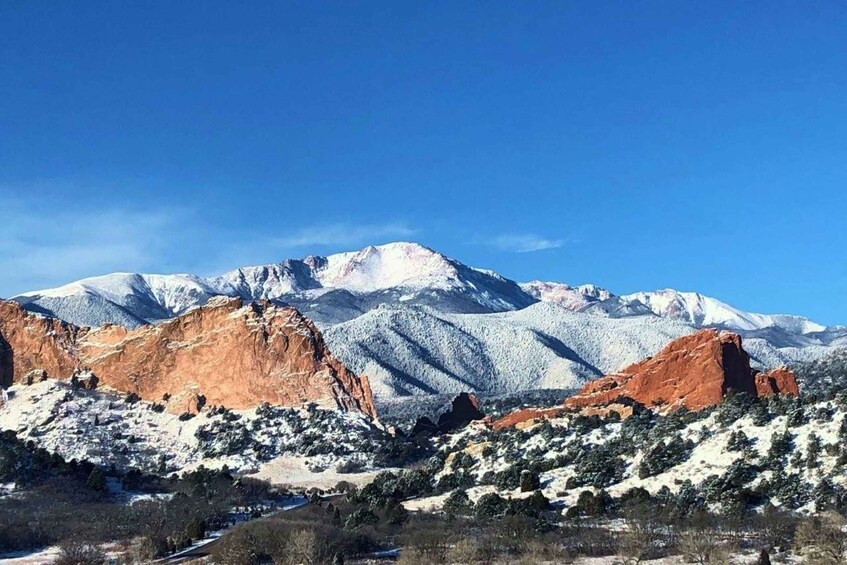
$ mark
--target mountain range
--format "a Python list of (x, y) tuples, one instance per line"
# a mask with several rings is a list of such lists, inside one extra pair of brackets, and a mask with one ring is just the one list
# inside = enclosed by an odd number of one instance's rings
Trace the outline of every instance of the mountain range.
[(286, 260), (277, 264), (242, 268), (214, 277), (117, 273), (80, 280), (58, 288), (27, 292), (13, 298), (28, 310), (82, 325), (99, 326), (110, 322), (132, 328), (178, 316), (218, 295), (293, 305), (322, 329), (331, 351), (353, 370), (369, 374), (376, 398), (411, 394), (452, 393), (464, 390), (506, 392), (536, 388), (568, 388), (580, 385), (588, 378), (611, 372), (655, 353), (670, 340), (707, 326), (740, 332), (756, 366), (767, 367), (816, 359), (835, 347), (847, 345), (847, 327), (827, 327), (800, 316), (753, 314), (699, 293), (666, 289), (618, 296), (596, 285), (571, 286), (563, 283), (538, 281), (518, 283), (489, 270), (474, 268), (417, 243), (397, 242), (346, 253)]

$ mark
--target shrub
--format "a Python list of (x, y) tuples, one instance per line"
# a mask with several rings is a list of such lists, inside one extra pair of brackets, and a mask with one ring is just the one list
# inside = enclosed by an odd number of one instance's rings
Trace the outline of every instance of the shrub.
[(835, 565), (844, 563), (845, 552), (847, 552), (847, 533), (844, 532), (845, 520), (842, 516), (834, 513), (827, 513), (820, 516), (809, 517), (799, 524), (796, 535), (796, 546), (808, 556), (810, 562), (820, 565)]
[(495, 493), (488, 493), (479, 498), (475, 506), (475, 516), (480, 519), (490, 519), (500, 517), (505, 514), (508, 507), (507, 501)]
[(361, 472), (365, 467), (364, 463), (360, 461), (352, 459), (350, 459), (340, 463), (336, 466), (336, 472), (343, 474), (348, 474)]
[(473, 504), (464, 490), (459, 489), (452, 492), (446, 499), (443, 505), (443, 509), (446, 513), (456, 515), (466, 515), (473, 512)]
[(81, 542), (68, 542), (61, 544), (58, 559), (53, 563), (56, 565), (102, 565), (106, 558), (105, 554), (97, 545)]
[(355, 529), (365, 525), (373, 525), (379, 523), (379, 517), (374, 512), (367, 508), (359, 508), (349, 515), (345, 523), (345, 529)]
[(662, 473), (688, 459), (694, 446), (693, 440), (683, 440), (680, 435), (676, 435), (667, 442), (661, 441), (652, 447), (649, 451), (645, 453), (639, 465), (638, 474), (641, 479)]
[(538, 473), (530, 470), (525, 470), (521, 472), (520, 479), (520, 488), (521, 492), (530, 492), (540, 488), (540, 481)]
[(95, 491), (102, 492), (106, 491), (107, 487), (106, 479), (102, 471), (98, 468), (94, 468), (89, 475), (86, 482), (86, 486), (90, 489)]

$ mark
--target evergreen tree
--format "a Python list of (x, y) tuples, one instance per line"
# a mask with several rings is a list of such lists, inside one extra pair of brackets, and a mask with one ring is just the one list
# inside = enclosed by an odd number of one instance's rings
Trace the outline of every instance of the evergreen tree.
[(727, 442), (727, 450), (732, 451), (743, 451), (753, 443), (744, 432), (740, 430), (736, 430), (731, 433)]
[(806, 455), (806, 464), (809, 469), (816, 469), (819, 465), (819, 456), (821, 448), (821, 439), (814, 433), (809, 436)]
[(106, 479), (103, 473), (99, 468), (95, 467), (89, 475), (87, 479), (86, 486), (90, 489), (95, 491), (102, 492), (106, 490), (107, 486)]
[(538, 473), (528, 470), (521, 471), (520, 480), (520, 492), (531, 492), (540, 488), (540, 481)]
[(332, 525), (336, 527), (340, 527), (342, 524), (342, 519), (339, 508), (335, 507), (333, 511), (332, 517), (331, 519)]

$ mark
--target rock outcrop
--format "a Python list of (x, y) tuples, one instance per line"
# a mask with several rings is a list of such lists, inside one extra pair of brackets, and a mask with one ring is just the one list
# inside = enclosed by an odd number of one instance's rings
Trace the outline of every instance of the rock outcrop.
[(758, 396), (763, 397), (775, 394), (787, 394), (795, 396), (799, 396), (799, 388), (795, 373), (785, 367), (779, 367), (766, 372), (762, 372), (755, 374), (755, 384)]
[(427, 417), (419, 418), (411, 432), (412, 437), (419, 434), (435, 435), (448, 433), (464, 426), (472, 421), (485, 419), (485, 415), (479, 408), (479, 402), (475, 395), (463, 392), (453, 399), (451, 408), (440, 415), (437, 424)]
[(670, 411), (683, 407), (694, 411), (718, 404), (729, 391), (745, 392), (757, 396), (765, 396), (778, 393), (797, 395), (799, 391), (794, 373), (784, 367), (761, 374), (750, 367), (749, 357), (742, 347), (741, 337), (733, 333), (707, 329), (674, 340), (655, 356), (630, 366), (619, 373), (605, 376), (587, 383), (581, 391), (564, 402), (566, 407), (577, 408), (605, 406), (623, 399), (629, 399), (645, 406)]
[(0, 301), (0, 383), (7, 385), (24, 379), (33, 371), (43, 371), (50, 378), (67, 379), (82, 371), (96, 375), (98, 385), (136, 394), (147, 400), (161, 401), (166, 397), (168, 409), (175, 412), (196, 411), (204, 404), (240, 409), (262, 404), (296, 405), (311, 401), (327, 407), (361, 411), (375, 419), (376, 415), (368, 377), (355, 375), (330, 353), (316, 327), (293, 308), (274, 306), (266, 302), (243, 304), (239, 298), (213, 298), (205, 305), (163, 323), (130, 330), (120, 326), (107, 325), (96, 329), (82, 328), (27, 312), (14, 302)]

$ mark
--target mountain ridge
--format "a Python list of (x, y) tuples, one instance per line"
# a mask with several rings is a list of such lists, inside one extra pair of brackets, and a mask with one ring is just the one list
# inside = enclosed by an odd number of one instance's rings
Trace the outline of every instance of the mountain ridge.
[(29, 310), (82, 325), (99, 326), (110, 322), (133, 328), (181, 315), (219, 295), (294, 307), (321, 329), (332, 353), (355, 372), (370, 375), (374, 395), (380, 400), (397, 396), (474, 392), (510, 392), (540, 388), (575, 388), (598, 375), (611, 373), (657, 352), (671, 340), (709, 326), (742, 334), (755, 367), (762, 369), (811, 361), (839, 346), (847, 346), (847, 330), (825, 327), (798, 316), (765, 315), (746, 312), (703, 294), (665, 290), (619, 296), (599, 286), (536, 281), (520, 284), (493, 272), (469, 266), (419, 244), (400, 242), (322, 257), (314, 255), (270, 265), (240, 268), (218, 276), (117, 274), (85, 279), (54, 289), (26, 293), (15, 299)]
[(326, 256), (310, 255), (302, 259), (288, 259), (275, 264), (242, 267), (214, 277), (204, 277), (188, 274), (165, 275), (130, 273), (116, 273), (83, 279), (55, 288), (25, 292), (12, 298), (28, 309), (61, 318), (79, 325), (101, 325), (108, 322), (138, 325), (176, 316), (218, 295), (285, 302), (307, 311), (315, 304), (331, 310), (337, 301), (349, 310), (336, 315), (319, 313), (314, 318), (319, 324), (328, 325), (346, 321), (384, 303), (421, 304), (452, 313), (488, 313), (518, 310), (540, 301), (603, 316), (616, 317), (648, 315), (679, 319), (697, 327), (722, 327), (727, 329), (753, 331), (774, 327), (802, 335), (831, 329), (804, 317), (785, 314), (761, 314), (744, 311), (720, 300), (699, 293), (665, 289), (617, 295), (592, 283), (576, 286), (550, 281), (516, 282), (489, 270), (471, 267), (420, 244), (409, 242), (397, 242)]

